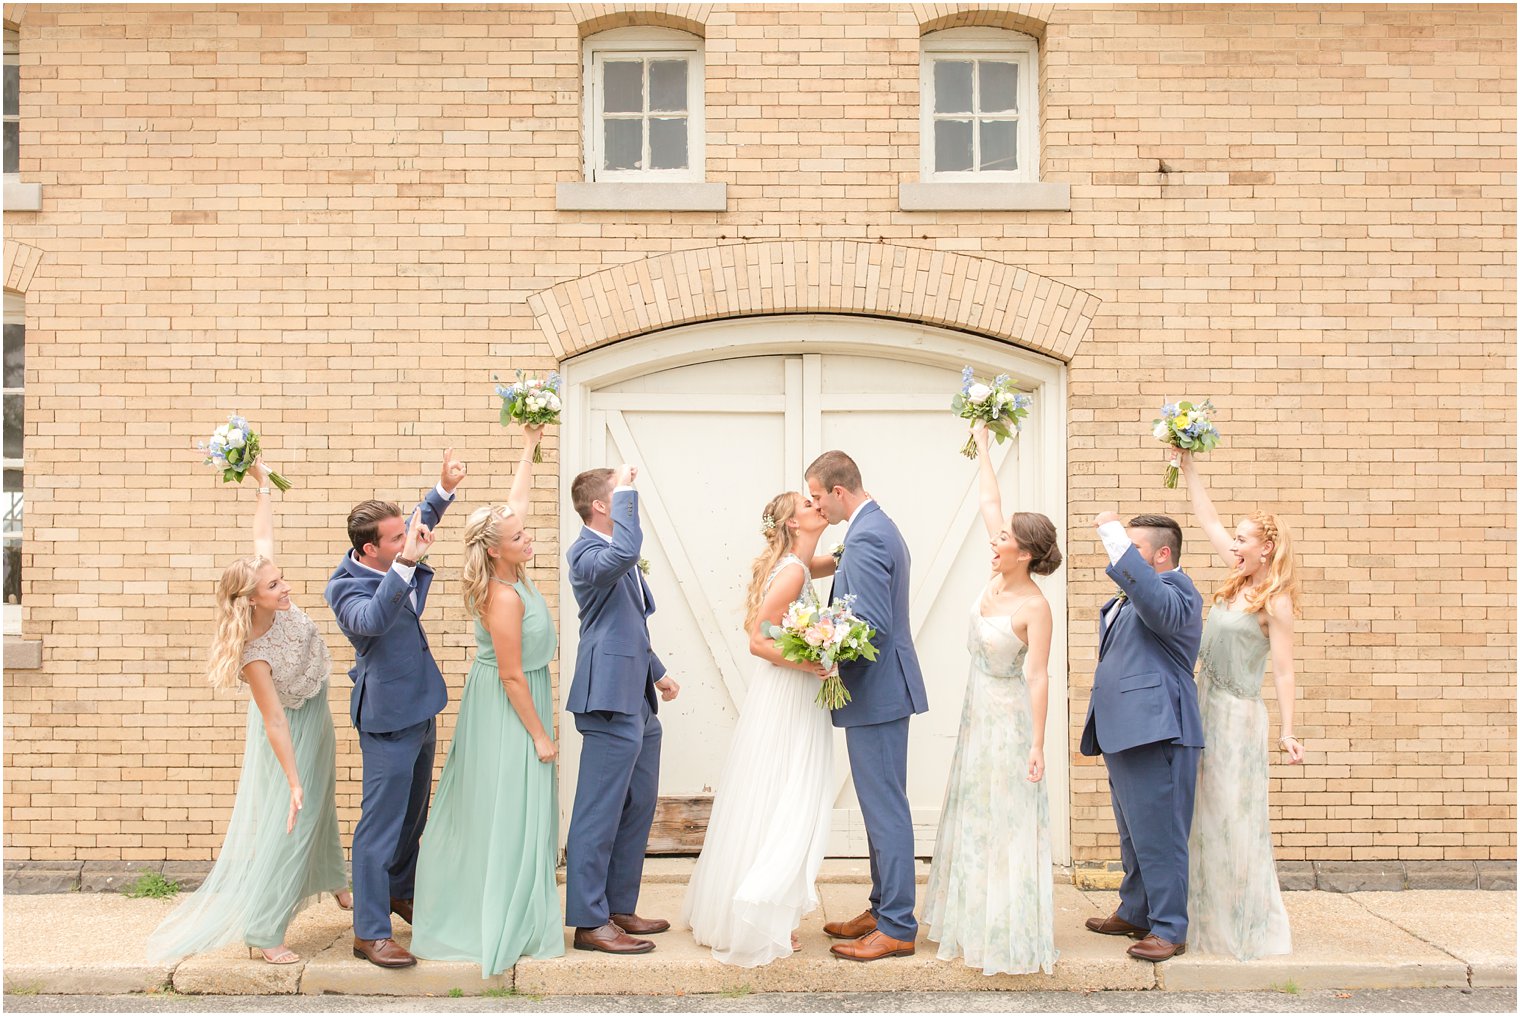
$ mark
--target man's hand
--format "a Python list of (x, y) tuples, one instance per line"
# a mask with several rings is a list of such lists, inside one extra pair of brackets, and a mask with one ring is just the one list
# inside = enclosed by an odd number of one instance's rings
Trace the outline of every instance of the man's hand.
[(680, 689), (678, 683), (671, 677), (668, 674), (654, 684), (656, 688), (660, 693), (662, 701), (670, 701), (676, 698)]
[(638, 472), (637, 467), (630, 464), (624, 463), (616, 468), (614, 475), (614, 487), (634, 486)]
[(466, 464), (455, 456), (453, 448), (445, 449), (440, 476), (440, 486), (447, 492), (451, 494), (463, 479), (467, 471)]
[(400, 556), (415, 563), (426, 553), (433, 541), (433, 535), (425, 524), (420, 521), (420, 504), (414, 511), (413, 515), (408, 524), (406, 537)]
[(1115, 512), (1109, 510), (1098, 515), (1094, 520), (1093, 525), (1095, 529), (1109, 522), (1120, 522), (1120, 516)]

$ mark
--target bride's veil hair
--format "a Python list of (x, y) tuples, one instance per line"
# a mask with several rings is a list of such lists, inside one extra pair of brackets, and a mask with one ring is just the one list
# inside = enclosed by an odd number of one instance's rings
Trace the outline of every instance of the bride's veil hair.
[(747, 634), (755, 624), (768, 580), (777, 563), (793, 548), (793, 533), (785, 524), (795, 516), (801, 498), (796, 492), (787, 491), (774, 497), (760, 514), (762, 519), (769, 518), (774, 524), (769, 530), (762, 521), (758, 528), (766, 543), (765, 549), (754, 560), (747, 594), (744, 629)]

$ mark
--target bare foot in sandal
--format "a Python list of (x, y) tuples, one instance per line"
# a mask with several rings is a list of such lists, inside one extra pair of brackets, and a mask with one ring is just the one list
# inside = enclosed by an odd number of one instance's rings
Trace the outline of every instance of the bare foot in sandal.
[(353, 909), (353, 898), (351, 892), (347, 890), (340, 890), (334, 894), (336, 903), (341, 910), (350, 911)]
[(286, 965), (295, 963), (300, 961), (300, 957), (286, 946), (282, 945), (269, 949), (250, 947), (250, 958), (257, 958), (261, 956), (266, 962), (276, 965)]
[(800, 951), (802, 947), (798, 936), (795, 932), (791, 934), (791, 945), (794, 952)]

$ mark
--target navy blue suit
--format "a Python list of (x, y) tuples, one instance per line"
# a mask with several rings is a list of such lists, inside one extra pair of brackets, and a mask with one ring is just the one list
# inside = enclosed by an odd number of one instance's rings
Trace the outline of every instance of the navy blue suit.
[[(356, 937), (373, 940), (391, 937), (390, 898), (412, 899), (419, 839), (426, 821), (436, 743), (435, 715), (447, 704), (447, 689), (419, 620), (433, 579), (433, 569), (419, 562), (410, 583), (393, 569), (382, 574), (357, 562), (350, 551), (329, 579), (324, 596), (356, 653), (350, 711), (359, 738), (364, 768), (361, 818), (354, 832), (352, 856)], [(451, 502), (433, 489), (421, 504), (420, 520), (431, 529), (436, 526)]]
[(635, 913), (648, 837), (657, 801), (661, 736), (655, 682), (664, 677), (665, 667), (651, 648), (647, 620), (655, 608), (650, 589), (638, 568), (642, 539), (636, 490), (619, 490), (612, 495), (612, 541), (586, 527), (568, 550), (570, 585), (579, 608), (580, 638), (566, 705), (582, 738), (579, 774), (566, 846), (566, 924), (589, 929), (606, 924), (611, 913)]
[(852, 701), (831, 714), (835, 727), (844, 727), (853, 781), (867, 833), (872, 883), (871, 910), (882, 933), (904, 942), (916, 939), (914, 837), (906, 785), (909, 718), (928, 709), (921, 669), (912, 640), (909, 612), (910, 554), (896, 526), (874, 501), (862, 505), (849, 525), (830, 600), (853, 594), (852, 610), (875, 630), (876, 661), (844, 661), (838, 671)]
[(1118, 917), (1175, 944), (1187, 940), (1188, 843), (1203, 731), (1193, 671), (1202, 632), (1201, 598), (1187, 575), (1175, 569), (1157, 574), (1132, 545), (1106, 572), (1126, 595), (1111, 623), (1108, 619), (1112, 599), (1102, 610), (1099, 660), (1080, 746), (1083, 756), (1102, 755), (1109, 774), (1112, 804), (1120, 836), (1123, 876)]

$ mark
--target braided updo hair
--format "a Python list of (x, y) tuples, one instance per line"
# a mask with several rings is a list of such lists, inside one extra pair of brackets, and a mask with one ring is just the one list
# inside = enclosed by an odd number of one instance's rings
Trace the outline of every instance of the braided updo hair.
[(1272, 614), (1272, 601), (1282, 595), (1288, 596), (1294, 614), (1298, 614), (1298, 583), (1292, 549), (1291, 532), (1286, 522), (1272, 513), (1255, 511), (1247, 515), (1245, 520), (1254, 526), (1262, 540), (1272, 544), (1273, 548), (1267, 560), (1265, 578), (1252, 584), (1256, 578), (1235, 570), (1217, 591), (1214, 598), (1216, 603), (1229, 603), (1244, 588), (1245, 612), (1252, 613), (1264, 610)]
[(1031, 557), (1028, 567), (1030, 574), (1043, 576), (1051, 574), (1059, 568), (1064, 558), (1058, 544), (1058, 533), (1052, 521), (1044, 514), (1032, 512), (1017, 512), (1010, 518), (1010, 531), (1022, 549), (1030, 553)]
[(803, 498), (795, 492), (785, 492), (774, 497), (766, 506), (761, 516), (760, 533), (766, 541), (765, 547), (754, 561), (746, 601), (745, 630), (749, 631), (757, 619), (766, 583), (774, 566), (791, 551), (794, 543), (793, 531), (785, 524), (795, 516)]

